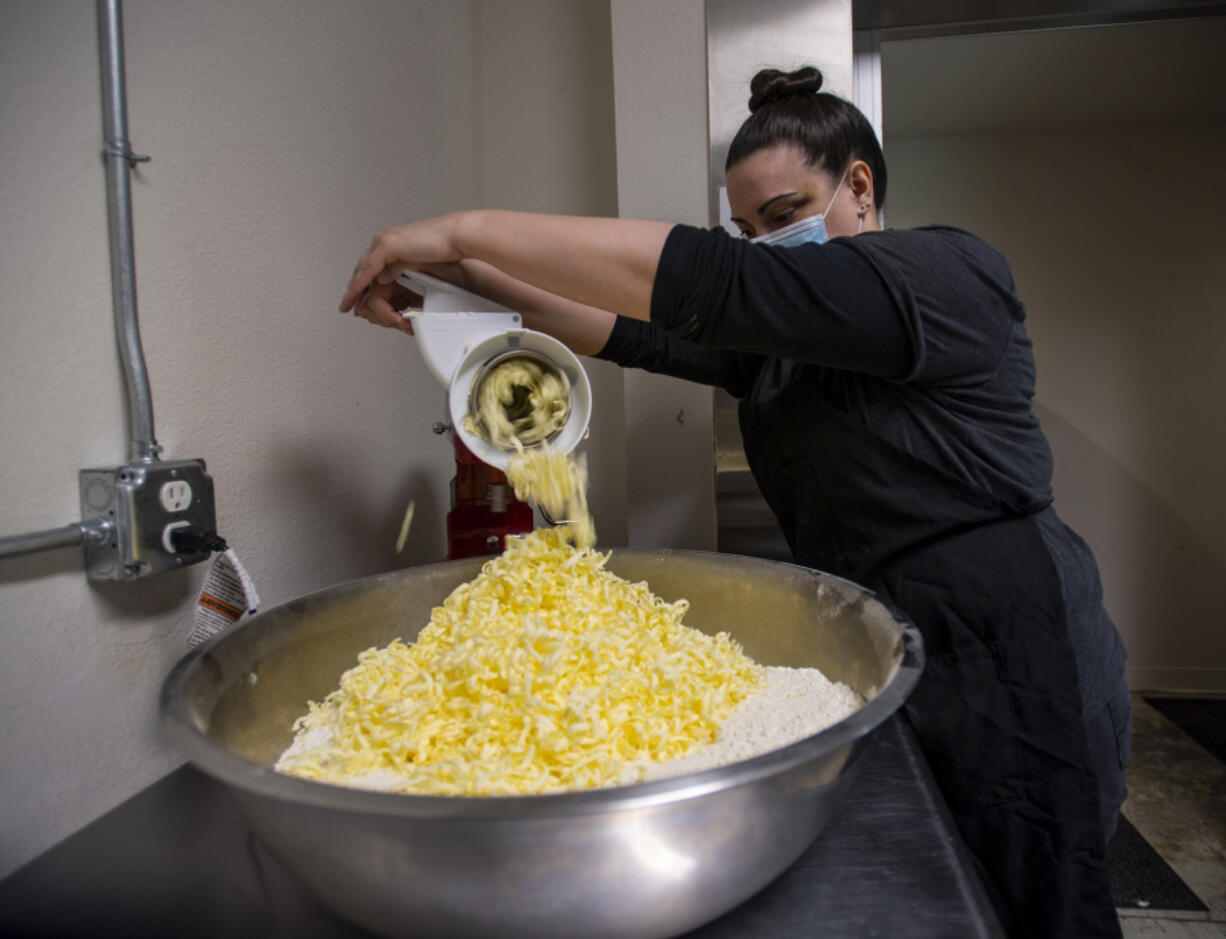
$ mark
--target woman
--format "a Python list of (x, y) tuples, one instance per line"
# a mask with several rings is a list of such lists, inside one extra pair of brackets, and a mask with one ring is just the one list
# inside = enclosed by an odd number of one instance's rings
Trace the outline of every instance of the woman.
[(924, 634), (929, 664), (905, 709), (965, 840), (977, 858), (1010, 936), (1119, 936), (1106, 870), (1105, 850), (1122, 800), (1130, 721), (1121, 642), (1103, 608), (1097, 568), (1086, 544), (1060, 522), (1051, 506), (1051, 455), (1033, 412), (1034, 362), (1007, 262), (970, 233), (947, 227), (881, 231), (876, 219), (886, 195), (886, 169), (874, 132), (853, 105), (820, 91), (821, 74), (809, 67), (789, 74), (768, 70), (753, 78), (749, 116), (730, 146), (726, 169), (729, 199), (742, 241), (722, 233), (647, 221), (572, 218), (498, 212), (461, 212), (380, 232), (358, 265), (340, 306), (377, 323), (404, 328), (394, 276), (405, 266), (430, 270), (525, 313), (526, 325), (552, 333), (581, 353), (723, 387), (739, 399), (745, 450), (760, 487), (784, 530), (796, 561), (870, 586), (903, 611)]

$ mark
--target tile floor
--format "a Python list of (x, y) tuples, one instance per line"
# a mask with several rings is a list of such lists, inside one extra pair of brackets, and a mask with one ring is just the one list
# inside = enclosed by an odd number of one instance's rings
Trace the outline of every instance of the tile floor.
[(1135, 693), (1133, 697), (1133, 753), (1128, 775), (1129, 797), (1122, 810), (1126, 817), (1209, 908), (1209, 912), (1150, 911), (1141, 909), (1120, 909), (1124, 939), (1226, 939), (1226, 764), (1221, 763)]

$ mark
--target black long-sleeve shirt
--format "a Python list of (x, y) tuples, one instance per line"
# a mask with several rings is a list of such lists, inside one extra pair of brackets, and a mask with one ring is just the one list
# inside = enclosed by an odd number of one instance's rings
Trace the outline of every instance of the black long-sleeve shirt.
[[(653, 291), (650, 323), (620, 318), (599, 357), (618, 363), (721, 387), (742, 401), (757, 392), (763, 369), (818, 368), (826, 398), (881, 439), (1021, 510), (1037, 511), (1051, 502), (1052, 455), (1032, 408), (1035, 380), (1033, 352), (1008, 263), (995, 249), (967, 231), (942, 226), (875, 232), (792, 248), (755, 245), (716, 231), (677, 225), (666, 239)], [(1102, 607), (1097, 567), (1088, 548), (1049, 511), (1039, 513), (1040, 526), (1061, 575), (1087, 708), (1096, 709), (1122, 668), (1123, 648)]]

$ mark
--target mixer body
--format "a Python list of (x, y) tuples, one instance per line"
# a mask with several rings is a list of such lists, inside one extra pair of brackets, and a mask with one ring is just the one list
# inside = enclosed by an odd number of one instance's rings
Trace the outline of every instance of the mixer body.
[(448, 560), (500, 553), (504, 550), (506, 536), (531, 532), (534, 527), (534, 516), (532, 507), (516, 498), (503, 472), (478, 459), (457, 436), (452, 435), (456, 464), (456, 472), (451, 484), (451, 508), (446, 517)]

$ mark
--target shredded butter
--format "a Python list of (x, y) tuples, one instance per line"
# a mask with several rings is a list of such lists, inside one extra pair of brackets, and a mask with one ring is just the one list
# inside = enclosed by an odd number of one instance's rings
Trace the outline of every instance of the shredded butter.
[(477, 391), (475, 414), (468, 417), (478, 419), (492, 444), (503, 451), (518, 450), (544, 443), (564, 426), (568, 414), (570, 390), (569, 380), (563, 372), (544, 368), (540, 363), (524, 357), (514, 357), (496, 365), (482, 381)]
[(682, 757), (714, 741), (720, 724), (764, 682), (764, 670), (748, 659), (727, 632), (711, 636), (681, 624), (688, 601), (665, 602), (642, 583), (630, 583), (605, 570), (608, 555), (570, 545), (564, 529), (541, 529), (521, 538), (510, 538), (505, 553), (486, 563), (478, 577), (454, 589), (411, 645), (399, 641), (360, 653), (357, 665), (342, 675), (339, 687), (295, 722), (296, 740), (277, 765), (278, 770), (311, 779), (361, 786), (364, 779), (380, 777), (379, 789), (426, 794), (482, 796), (543, 793), (623, 784), (644, 778), (644, 764)]
[(554, 522), (566, 524), (567, 532), (578, 548), (592, 548), (595, 543), (595, 529), (588, 505), (586, 490), (588, 482), (586, 459), (584, 455), (575, 456), (544, 446), (536, 449), (523, 451), (511, 458), (507, 471), (507, 478), (517, 498), (534, 503), (543, 509)]

